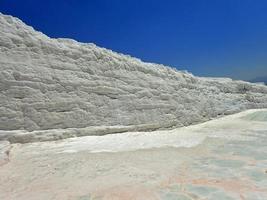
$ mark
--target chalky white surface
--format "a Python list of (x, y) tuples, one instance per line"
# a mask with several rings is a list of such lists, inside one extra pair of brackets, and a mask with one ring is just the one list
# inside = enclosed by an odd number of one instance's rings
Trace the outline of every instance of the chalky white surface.
[(71, 128), (76, 129), (99, 126), (125, 126), (142, 125), (144, 131), (152, 129), (174, 127), (178, 127), (202, 122), (218, 116), (238, 112), (246, 109), (267, 107), (267, 86), (252, 84), (241, 81), (236, 81), (226, 78), (201, 78), (185, 72), (178, 71), (172, 68), (152, 63), (145, 63), (140, 60), (89, 44), (80, 43), (70, 39), (52, 39), (28, 26), (18, 19), (11, 16), (0, 14), (0, 130), (15, 130), (22, 129), (31, 131), (36, 130), (61, 129)]

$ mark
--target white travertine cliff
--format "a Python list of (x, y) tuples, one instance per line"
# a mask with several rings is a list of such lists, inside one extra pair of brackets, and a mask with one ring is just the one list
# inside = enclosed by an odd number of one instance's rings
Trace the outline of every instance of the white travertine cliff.
[[(202, 78), (161, 65), (142, 62), (141, 60), (120, 54), (98, 47), (93, 44), (84, 44), (68, 39), (52, 39), (28, 26), (18, 19), (10, 16), (0, 14), (0, 130), (5, 131), (14, 130), (37, 131), (51, 129), (67, 129), (72, 131), (68, 136), (75, 135), (75, 131), (79, 129), (88, 132), (87, 128), (99, 126), (108, 127), (99, 134), (125, 131), (134, 129), (147, 130), (182, 126), (202, 122), (218, 116), (238, 112), (246, 109), (267, 107), (267, 86), (253, 84), (241, 81), (236, 81), (226, 78)], [(90, 129), (90, 134), (94, 134), (96, 129)], [(115, 132), (108, 128), (115, 125)]]

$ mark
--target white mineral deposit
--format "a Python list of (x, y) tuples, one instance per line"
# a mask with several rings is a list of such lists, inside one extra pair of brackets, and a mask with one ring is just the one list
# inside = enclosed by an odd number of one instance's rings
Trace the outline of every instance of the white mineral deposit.
[(188, 72), (180, 71), (170, 67), (152, 63), (147, 63), (127, 55), (120, 54), (88, 43), (80, 43), (70, 39), (54, 39), (34, 30), (17, 18), (0, 13), (0, 200), (7, 200), (152, 200), (157, 199), (174, 200), (267, 200), (267, 87), (262, 84), (257, 84), (225, 78), (215, 78), (197, 77)]

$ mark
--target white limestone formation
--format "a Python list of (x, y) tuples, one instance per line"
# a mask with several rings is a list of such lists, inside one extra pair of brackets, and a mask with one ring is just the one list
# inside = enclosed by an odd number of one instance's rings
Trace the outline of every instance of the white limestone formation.
[[(0, 131), (0, 138), (5, 139), (12, 135), (14, 142), (20, 142), (14, 135), (27, 135), (25, 142), (39, 140), (38, 135), (50, 135), (43, 140), (50, 140), (83, 135), (95, 135), (138, 130), (143, 131), (183, 126), (202, 122), (221, 115), (235, 113), (246, 109), (267, 107), (267, 87), (242, 81), (235, 81), (228, 78), (210, 78), (196, 77), (189, 73), (178, 71), (172, 68), (152, 63), (145, 63), (140, 60), (89, 44), (80, 43), (69, 39), (52, 39), (28, 26), (18, 19), (11, 16), (0, 14)], [(65, 133), (58, 136), (58, 131), (50, 129), (59, 129)], [(17, 133), (11, 130), (25, 130)]]
[(100, 136), (90, 136), (75, 138), (70, 138), (59, 141), (40, 142), (24, 144), (9, 144), (0, 141), (0, 200), (101, 200), (168, 200), (172, 199), (187, 200), (205, 199), (214, 200), (244, 199), (249, 200), (267, 200), (266, 184), (267, 160), (267, 108), (258, 110), (250, 110), (216, 119), (200, 124), (169, 130), (115, 134)]

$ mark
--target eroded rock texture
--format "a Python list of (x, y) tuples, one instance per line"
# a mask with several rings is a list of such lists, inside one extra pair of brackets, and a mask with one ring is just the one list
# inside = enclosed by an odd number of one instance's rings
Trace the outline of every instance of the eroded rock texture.
[(136, 125), (144, 125), (149, 127), (164, 128), (174, 126), (181, 126), (204, 121), (217, 116), (236, 112), (250, 108), (258, 108), (267, 107), (267, 87), (229, 79), (220, 79), (202, 78), (161, 65), (149, 63), (145, 63), (138, 59), (116, 53), (106, 49), (97, 47), (93, 44), (84, 44), (68, 39), (52, 39), (26, 25), (20, 19), (0, 14), (0, 130), (12, 130), (16, 129), (37, 130), (64, 128), (82, 128), (91, 126)]

